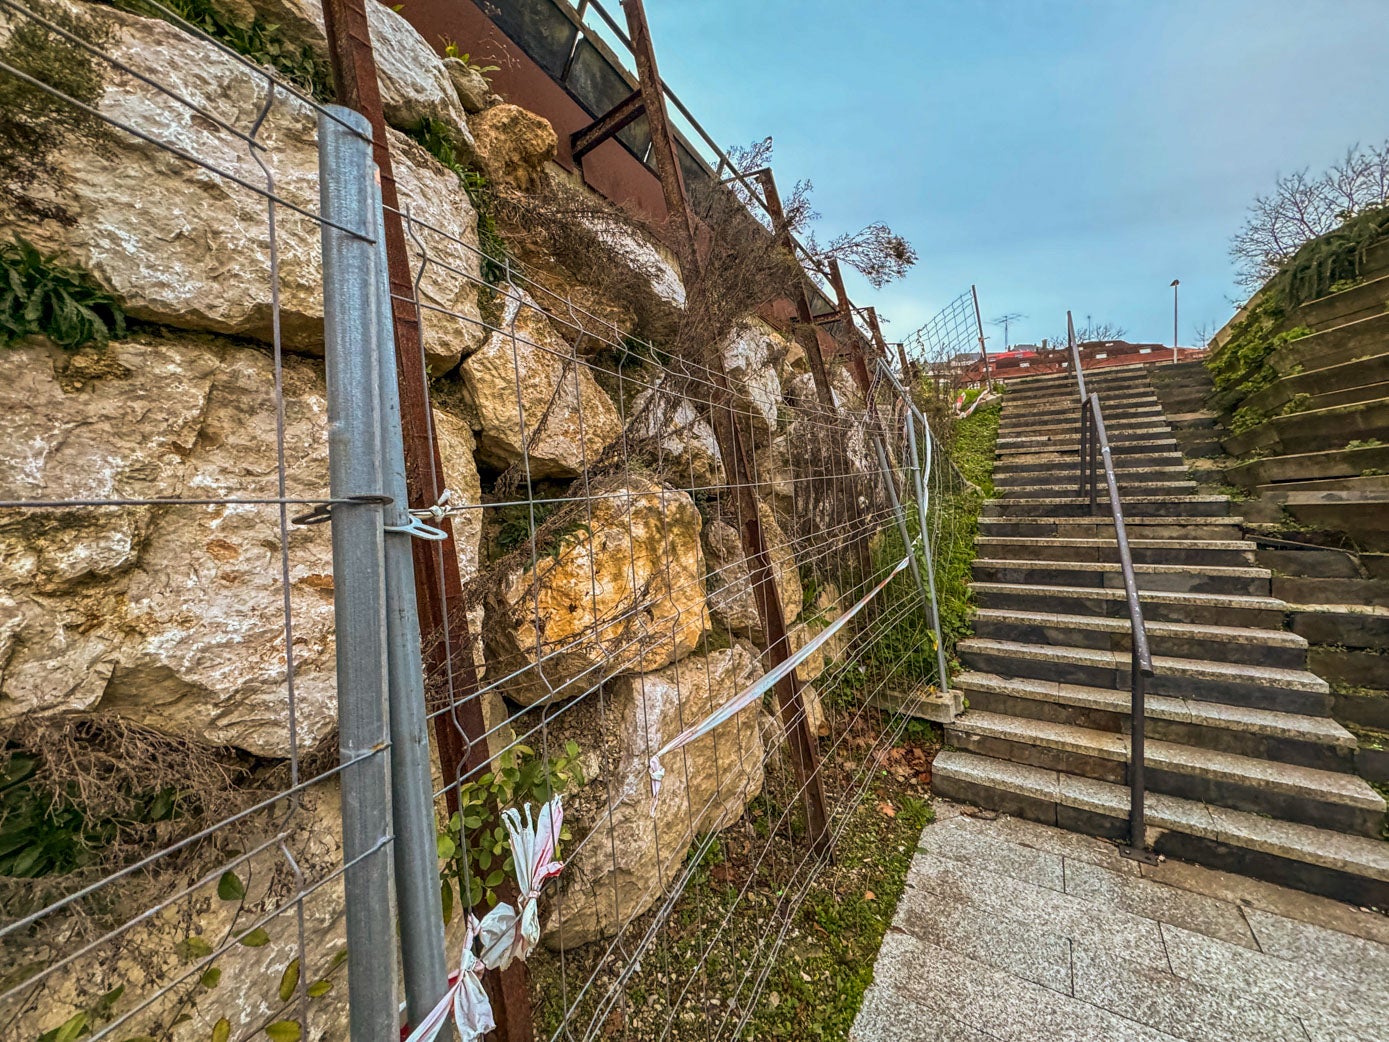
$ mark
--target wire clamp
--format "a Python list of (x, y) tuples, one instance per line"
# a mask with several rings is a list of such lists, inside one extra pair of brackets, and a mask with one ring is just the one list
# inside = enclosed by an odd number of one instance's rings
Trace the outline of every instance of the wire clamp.
[(428, 541), (446, 541), (449, 537), (449, 533), (439, 528), (427, 524), (412, 511), (408, 521), (398, 525), (384, 525), (385, 531), (402, 534)]
[(314, 507), (310, 511), (290, 518), (291, 523), (300, 526), (309, 526), (327, 523), (333, 519), (333, 506), (365, 505), (388, 506), (394, 502), (393, 497), (381, 495), (360, 495), (324, 502)]

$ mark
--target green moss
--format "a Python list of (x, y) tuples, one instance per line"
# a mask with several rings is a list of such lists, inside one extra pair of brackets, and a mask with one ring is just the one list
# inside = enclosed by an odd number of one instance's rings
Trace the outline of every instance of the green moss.
[[(10, 17), (8, 34), (0, 48), (0, 61), (54, 89), (52, 93), (12, 75), (0, 75), (0, 183), (21, 212), (40, 219), (51, 219), (70, 226), (73, 216), (52, 198), (60, 195), (65, 181), (51, 157), (62, 146), (79, 139), (86, 148), (101, 148), (107, 131), (104, 122), (72, 103), (96, 107), (104, 88), (103, 68), (93, 56), (76, 43), (26, 17)], [(30, 0), (29, 7), (39, 16), (99, 49), (109, 43), (110, 29), (87, 14), (44, 0)], [(34, 187), (46, 189), (43, 199), (29, 194)]]
[[(279, 26), (256, 15), (245, 25), (212, 0), (161, 0), (162, 5), (184, 20), (234, 51), (277, 72), (287, 81), (318, 100), (331, 101), (334, 95), (329, 64), (308, 44), (287, 39)], [(114, 0), (116, 7), (143, 16), (173, 21), (161, 7), (139, 0)]]
[(436, 159), (458, 177), (478, 214), (478, 233), (483, 278), (492, 286), (505, 282), (508, 248), (496, 225), (490, 187), (482, 173), (465, 168), (460, 159), (444, 124), (427, 117), (410, 135)]
[(66, 350), (74, 350), (87, 344), (104, 345), (108, 340), (125, 335), (125, 315), (118, 302), (84, 273), (61, 265), (52, 257), (46, 256), (17, 235), (11, 243), (0, 245), (0, 344), (8, 345), (31, 335), (43, 335)]

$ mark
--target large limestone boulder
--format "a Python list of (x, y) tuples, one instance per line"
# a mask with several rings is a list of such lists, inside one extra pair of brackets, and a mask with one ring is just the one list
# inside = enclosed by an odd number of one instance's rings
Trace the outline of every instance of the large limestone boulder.
[[(715, 518), (704, 527), (704, 542), (708, 572), (708, 603), (712, 618), (733, 634), (749, 637), (761, 647), (767, 640), (758, 611), (749, 563), (745, 555), (740, 531), (729, 519)], [(789, 628), (800, 615), (803, 597), (798, 568), (793, 552), (772, 511), (764, 503), (759, 503), (759, 516), (764, 542), (768, 549), (785, 622)]]
[(740, 645), (683, 660), (659, 672), (620, 677), (605, 687), (604, 696), (575, 703), (549, 724), (551, 735), (575, 740), (583, 750), (597, 749), (600, 766), (580, 792), (566, 795), (566, 820), (575, 836), (556, 893), (543, 910), (543, 940), (553, 949), (568, 949), (618, 933), (631, 918), (649, 909), (670, 887), (695, 837), (733, 824), (763, 785), (763, 746), (759, 724), (760, 704), (753, 704), (705, 736), (662, 758), (665, 777), (653, 802), (648, 765), (651, 755), (677, 734), (708, 716), (752, 683), (759, 671), (755, 656)]
[(765, 322), (752, 318), (739, 323), (725, 338), (720, 346), (720, 352), (731, 386), (741, 405), (741, 411), (751, 427), (755, 446), (777, 429), (779, 411), (784, 399), (776, 365), (789, 349), (789, 344)]
[[(474, 147), (463, 105), (448, 65), (402, 14), (377, 0), (366, 0), (365, 4), (385, 119), (389, 125), (405, 131), (417, 129), (426, 119), (435, 121), (450, 139), (467, 163), (474, 159)], [(317, 0), (246, 0), (266, 22), (281, 26), (283, 38), (307, 45), (326, 62), (329, 54), (321, 2)]]
[(471, 125), (479, 166), (492, 183), (527, 191), (541, 184), (542, 172), (547, 164), (556, 158), (557, 137), (552, 125), (544, 118), (516, 105), (504, 103), (486, 109), (473, 117)]
[[(279, 512), (273, 505), (226, 505), (6, 511), (0, 520), (0, 721), (23, 714), (106, 708), (165, 731), (277, 758), (290, 751)], [(269, 353), (214, 337), (176, 334), (139, 337), (69, 356), (37, 341), (0, 354), (0, 499), (170, 498), (264, 498), (278, 495), (274, 367)], [(293, 621), (297, 738), (301, 750), (330, 732), (336, 718), (330, 533), (326, 525), (289, 530), (288, 579)], [(287, 491), (293, 497), (321, 497), (327, 493), (327, 413), (321, 362), (289, 356), (283, 370)], [(439, 414), (445, 471), (461, 500), (477, 502), (479, 495), (469, 433), (458, 419)], [(456, 528), (463, 574), (476, 573), (478, 522), (465, 516)]]
[(640, 392), (629, 406), (629, 437), (651, 460), (656, 469), (679, 487), (695, 490), (711, 489), (725, 483), (725, 471), (721, 454), (713, 428), (699, 413), (690, 400), (660, 383)]
[(545, 314), (525, 292), (508, 285), (503, 317), (492, 335), (461, 367), (465, 390), (475, 408), (480, 426), (479, 457), (496, 467), (514, 466), (528, 479), (575, 477), (591, 467), (609, 444), (621, 433), (622, 423), (616, 408), (568, 343), (557, 334)]
[[(69, 220), (39, 220), (0, 199), (0, 221), (67, 263), (85, 269), (123, 301), (132, 316), (175, 327), (248, 336), (267, 342), (272, 338), (272, 270), (267, 197), (230, 179), (267, 191), (313, 215), (320, 211), (315, 109), (281, 91), (266, 110), (266, 80), (232, 56), (160, 19), (143, 18), (85, 3), (81, 11), (112, 28), (108, 50), (118, 60), (166, 85), (198, 108), (265, 146), (254, 154), (244, 140), (179, 101), (109, 70), (99, 108), (104, 115), (137, 127), (161, 143), (208, 162), (218, 173), (193, 164), (156, 145), (114, 129), (99, 140), (73, 136), (52, 158), (62, 177), (31, 189), (37, 200), (65, 209)], [(425, 351), (434, 371), (444, 371), (481, 340), (475, 284), (468, 278), (479, 274), (475, 211), (457, 178), (403, 136), (391, 134), (402, 207), (449, 235), (421, 233), (431, 263), (423, 265), (421, 295), (434, 306), (425, 319)], [(275, 207), (275, 240), (282, 343), (293, 351), (322, 354), (321, 232), (317, 221), (283, 205)]]
[(541, 535), (538, 561), (502, 574), (489, 596), (484, 631), (489, 679), (499, 679), (505, 695), (525, 706), (579, 696), (617, 673), (660, 669), (693, 651), (707, 627), (700, 515), (689, 495), (635, 474), (628, 479), (594, 483), (587, 511), (558, 516)]
[(490, 83), (484, 74), (461, 59), (449, 57), (444, 59), (443, 64), (466, 112), (477, 113), (487, 107), (488, 99), (492, 93)]

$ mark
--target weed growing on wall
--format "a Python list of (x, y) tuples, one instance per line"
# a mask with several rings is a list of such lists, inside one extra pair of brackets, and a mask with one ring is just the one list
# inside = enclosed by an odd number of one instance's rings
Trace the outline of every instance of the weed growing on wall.
[[(248, 21), (228, 14), (229, 6), (220, 6), (208, 0), (161, 0), (161, 4), (177, 16), (238, 53), (279, 73), (284, 79), (318, 100), (331, 102), (333, 95), (330, 65), (309, 44), (287, 40), (278, 25), (254, 14)], [(168, 13), (159, 6), (139, 0), (116, 0), (116, 6), (142, 16), (170, 19)]]
[(28, 242), (16, 236), (11, 243), (0, 245), (0, 344), (7, 345), (31, 335), (42, 335), (66, 350), (74, 350), (90, 343), (103, 347), (111, 338), (125, 335), (125, 315), (119, 303), (84, 273), (61, 265), (54, 258), (45, 256)]
[(508, 255), (507, 246), (498, 229), (494, 215), (493, 195), (486, 179), (481, 173), (466, 168), (460, 160), (455, 147), (443, 124), (432, 118), (427, 118), (410, 135), (432, 156), (458, 177), (478, 214), (477, 223), (482, 274), (487, 283), (494, 285), (502, 283), (506, 276), (505, 259)]
[[(101, 148), (106, 132), (103, 122), (59, 95), (95, 108), (103, 92), (103, 73), (96, 59), (78, 44), (26, 17), (13, 18), (0, 49), (0, 61), (52, 88), (55, 94), (13, 75), (0, 76), (0, 181), (10, 204), (26, 216), (72, 225), (74, 217), (52, 198), (60, 196), (66, 179), (54, 155), (65, 145), (79, 140), (85, 149)], [(30, 0), (29, 7), (39, 16), (99, 49), (109, 42), (110, 30), (98, 19), (45, 0)], [(43, 190), (42, 196), (32, 194), (35, 187)]]

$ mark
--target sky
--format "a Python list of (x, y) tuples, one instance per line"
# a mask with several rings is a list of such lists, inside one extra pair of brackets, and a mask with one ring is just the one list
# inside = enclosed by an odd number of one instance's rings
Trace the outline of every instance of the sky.
[(906, 278), (879, 291), (853, 277), (849, 295), (888, 318), (887, 339), (901, 339), (976, 283), (991, 350), (1003, 350), (1003, 330), (990, 320), (1017, 312), (1008, 340), (1024, 344), (1065, 332), (1065, 310), (1125, 328), (1130, 341), (1172, 342), (1172, 278), (1181, 279), (1179, 331), (1183, 345), (1222, 326), (1242, 297), (1226, 250), (1248, 204), (1285, 172), (1330, 166), (1349, 145), (1389, 139), (1389, 0), (698, 0), (646, 0), (662, 76), (722, 146), (774, 137), (773, 168), (784, 196), (799, 178), (812, 180), (820, 241), (882, 219), (914, 245), (921, 258)]

